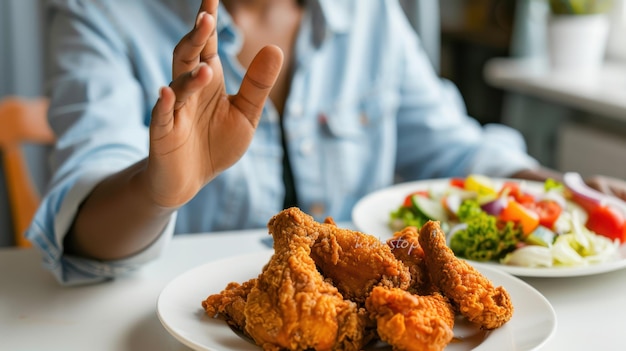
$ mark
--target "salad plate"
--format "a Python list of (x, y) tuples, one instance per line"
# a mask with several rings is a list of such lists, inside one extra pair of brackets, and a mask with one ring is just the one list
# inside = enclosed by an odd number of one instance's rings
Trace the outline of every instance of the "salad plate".
[[(257, 276), (268, 261), (273, 251), (269, 250), (258, 253), (243, 255), (206, 263), (187, 271), (171, 281), (161, 292), (157, 301), (157, 311), (158, 317), (165, 329), (180, 342), (194, 350), (215, 351), (238, 350), (261, 350), (261, 348), (231, 329), (223, 320), (211, 318), (206, 315), (200, 303), (211, 294), (220, 293), (229, 282), (242, 282)], [(445, 351), (479, 350), (483, 351), (536, 350), (546, 344), (556, 331), (557, 321), (555, 312), (548, 300), (529, 284), (513, 276), (489, 267), (477, 267), (477, 269), (497, 286), (503, 286), (510, 294), (515, 310), (513, 317), (503, 326), (492, 331), (486, 332), (462, 322), (455, 324), (454, 331), (456, 339), (446, 347)], [(364, 350), (390, 350), (390, 346), (378, 343)]]
[[(408, 194), (421, 190), (441, 192), (450, 186), (450, 178), (437, 179), (402, 183), (370, 193), (358, 201), (352, 212), (352, 220), (356, 229), (384, 240), (393, 236), (394, 231), (390, 225), (390, 214), (400, 206)], [(528, 267), (501, 264), (496, 262), (481, 262), (471, 261), (473, 265), (487, 267), (496, 268), (517, 276), (530, 277), (564, 277), (581, 276), (598, 274), (626, 268), (626, 243), (618, 247), (617, 256), (614, 260), (578, 266)], [(508, 181), (521, 183), (527, 188), (537, 190), (543, 189), (543, 183), (515, 179), (493, 178), (493, 182), (498, 185)]]

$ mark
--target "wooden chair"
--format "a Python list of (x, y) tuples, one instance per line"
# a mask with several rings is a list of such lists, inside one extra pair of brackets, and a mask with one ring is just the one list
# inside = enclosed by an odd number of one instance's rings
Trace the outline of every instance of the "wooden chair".
[(38, 144), (52, 144), (55, 138), (53, 133), (48, 124), (47, 119), (48, 100), (44, 98), (25, 99), (18, 97), (5, 97), (0, 102), (0, 152), (2, 158), (12, 222), (13, 222), (15, 245), (19, 247), (28, 247), (32, 245), (25, 237), (25, 232), (29, 225), (40, 202), (40, 195), (28, 170), (27, 163), (20, 146), (27, 143)]

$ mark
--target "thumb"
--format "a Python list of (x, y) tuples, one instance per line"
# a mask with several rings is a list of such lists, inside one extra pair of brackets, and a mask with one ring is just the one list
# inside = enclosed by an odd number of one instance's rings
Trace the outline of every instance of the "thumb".
[(232, 105), (251, 121), (255, 127), (261, 114), (265, 102), (271, 90), (274, 85), (282, 67), (283, 61), (283, 53), (277, 46), (269, 45), (260, 50), (252, 61), (243, 80), (238, 93), (231, 98)]

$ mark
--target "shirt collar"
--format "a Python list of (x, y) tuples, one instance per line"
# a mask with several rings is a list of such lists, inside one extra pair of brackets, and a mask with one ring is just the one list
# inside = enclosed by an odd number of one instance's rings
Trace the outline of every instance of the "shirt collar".
[(238, 52), (243, 44), (243, 40), (231, 16), (221, 2), (219, 4), (217, 22), (216, 28), (218, 37), (220, 42), (220, 48), (230, 52)]
[(325, 29), (333, 32), (340, 33), (347, 31), (350, 25), (355, 9), (351, 8), (355, 5), (356, 1), (338, 0), (311, 0), (309, 5), (313, 12), (315, 9), (319, 9), (326, 27)]
[(229, 28), (233, 26), (233, 22), (231, 17), (224, 5), (223, 5), (221, 1), (218, 5), (218, 9), (217, 28), (218, 33)]

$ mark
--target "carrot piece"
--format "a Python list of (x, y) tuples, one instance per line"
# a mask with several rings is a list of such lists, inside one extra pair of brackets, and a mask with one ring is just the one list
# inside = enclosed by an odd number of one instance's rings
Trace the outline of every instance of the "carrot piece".
[(508, 204), (500, 214), (499, 218), (504, 221), (512, 221), (520, 224), (523, 232), (526, 236), (537, 228), (539, 224), (539, 218), (538, 214), (527, 208), (515, 201), (509, 201)]

